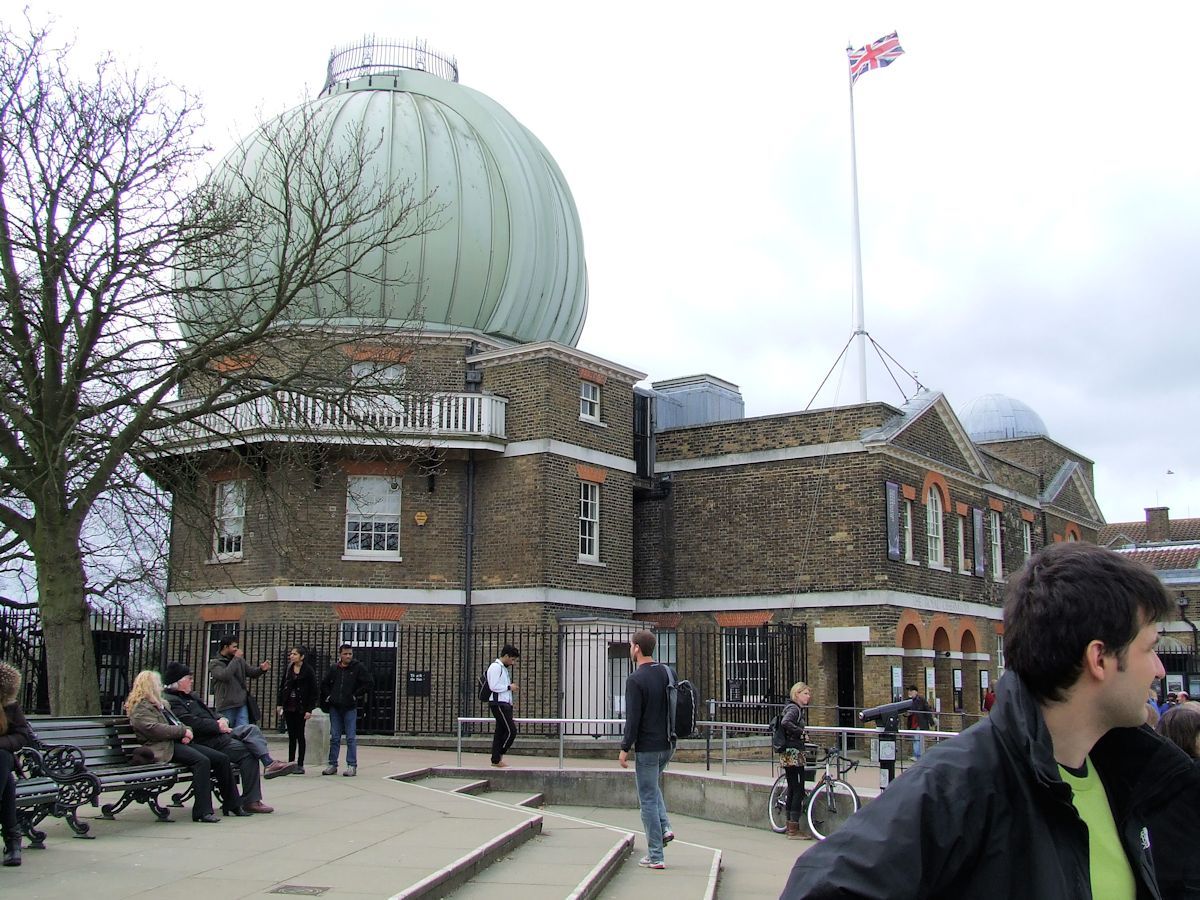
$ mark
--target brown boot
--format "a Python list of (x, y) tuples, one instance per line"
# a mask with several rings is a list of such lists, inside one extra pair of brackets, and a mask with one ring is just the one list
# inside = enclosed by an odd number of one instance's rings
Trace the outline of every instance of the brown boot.
[(790, 839), (799, 838), (799, 825), (798, 821), (789, 820), (786, 824), (786, 837)]

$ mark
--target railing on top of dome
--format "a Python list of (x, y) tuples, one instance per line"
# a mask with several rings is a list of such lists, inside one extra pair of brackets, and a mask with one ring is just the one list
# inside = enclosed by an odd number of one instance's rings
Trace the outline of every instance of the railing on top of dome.
[[(296, 436), (308, 433), (316, 437), (369, 437), (373, 433), (424, 440), (451, 437), (504, 440), (506, 398), (482, 393), (386, 394), (375, 392), (357, 393), (349, 397), (328, 400), (281, 391), (278, 395), (257, 398), (167, 429), (155, 435), (155, 443), (162, 448), (237, 437), (247, 438), (273, 434)], [(184, 409), (196, 401), (180, 400), (167, 404), (169, 408)]]
[(423, 71), (452, 82), (458, 82), (458, 66), (455, 58), (430, 49), (425, 41), (395, 42), (378, 40), (374, 35), (369, 35), (359, 42), (334, 49), (329, 58), (326, 81), (321, 94), (326, 93), (337, 83), (364, 76), (390, 74), (399, 68)]

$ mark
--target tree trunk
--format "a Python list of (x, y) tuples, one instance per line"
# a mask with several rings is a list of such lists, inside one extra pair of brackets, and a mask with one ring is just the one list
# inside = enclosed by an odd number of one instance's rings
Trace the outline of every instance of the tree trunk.
[(61, 525), (45, 529), (33, 546), (39, 593), (39, 604), (44, 632), (50, 706), (52, 715), (96, 715), (100, 713), (99, 685), (86, 596), (84, 571), (78, 540), (72, 540), (70, 529)]

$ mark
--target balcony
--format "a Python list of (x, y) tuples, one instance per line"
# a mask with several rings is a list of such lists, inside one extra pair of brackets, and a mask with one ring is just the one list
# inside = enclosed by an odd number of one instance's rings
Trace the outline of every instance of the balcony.
[[(506, 398), (476, 393), (435, 393), (416, 395), (394, 395), (364, 392), (330, 401), (289, 393), (254, 399), (217, 412), (203, 414), (196, 419), (150, 432), (147, 439), (155, 445), (151, 455), (162, 456), (235, 445), (278, 441), (370, 445), (395, 444), (493, 450), (500, 452), (504, 450)], [(197, 403), (189, 399), (166, 404), (169, 411), (181, 412)]]

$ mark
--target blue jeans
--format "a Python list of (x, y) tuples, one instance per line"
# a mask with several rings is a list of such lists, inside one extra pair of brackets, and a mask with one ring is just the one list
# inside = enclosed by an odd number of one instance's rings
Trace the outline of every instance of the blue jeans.
[(923, 751), (922, 738), (914, 736), (912, 739), (913, 757), (915, 759), (920, 759)]
[(328, 764), (337, 767), (340, 750), (340, 743), (343, 733), (346, 737), (347, 751), (347, 765), (351, 767), (357, 767), (357, 750), (356, 733), (357, 707), (345, 709), (331, 706), (329, 710), (330, 725), (331, 731)]
[(240, 726), (249, 724), (249, 714), (247, 705), (243, 705), (226, 709), (218, 710), (218, 716), (226, 718), (231, 728), (236, 728)]
[(673, 753), (673, 748), (661, 751), (635, 751), (635, 774), (641, 817), (646, 834), (649, 860), (656, 862), (663, 862), (663, 834), (671, 829), (661, 789), (662, 774)]

